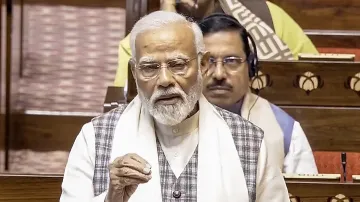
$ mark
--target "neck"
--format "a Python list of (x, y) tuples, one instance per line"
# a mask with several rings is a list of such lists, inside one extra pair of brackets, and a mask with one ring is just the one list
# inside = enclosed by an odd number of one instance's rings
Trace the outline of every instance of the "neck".
[(189, 134), (197, 128), (198, 128), (199, 122), (199, 114), (197, 110), (194, 114), (186, 118), (185, 120), (178, 124), (173, 126), (165, 125), (160, 123), (155, 120), (155, 128), (157, 132), (156, 132), (158, 136), (178, 137), (181, 136), (188, 134)]
[(233, 105), (230, 106), (225, 108), (227, 110), (234, 113), (241, 115), (241, 111), (243, 100), (242, 98), (241, 100), (240, 100)]
[(197, 103), (194, 108), (187, 117), (187, 119), (191, 117), (199, 111), (199, 103)]

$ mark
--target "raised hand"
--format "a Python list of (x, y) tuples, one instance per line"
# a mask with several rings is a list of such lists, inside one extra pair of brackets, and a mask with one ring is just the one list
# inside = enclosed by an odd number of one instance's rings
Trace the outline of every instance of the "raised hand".
[(146, 183), (151, 179), (151, 167), (149, 163), (141, 157), (136, 154), (128, 154), (117, 158), (111, 163), (109, 167), (110, 173), (110, 182), (109, 189), (107, 197), (106, 202), (127, 202), (131, 196), (136, 190), (139, 184)]

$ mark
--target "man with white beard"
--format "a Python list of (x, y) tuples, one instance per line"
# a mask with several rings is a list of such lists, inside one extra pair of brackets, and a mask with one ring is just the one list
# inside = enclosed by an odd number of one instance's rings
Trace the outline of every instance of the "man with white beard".
[(84, 125), (72, 148), (65, 171), (60, 202), (129, 202), (168, 202), (172, 201), (189, 202), (213, 202), (266, 201), (281, 202), (289, 200), (286, 186), (280, 170), (276, 165), (269, 161), (267, 148), (263, 139), (263, 131), (238, 115), (211, 105), (201, 93), (202, 83), (200, 67), (206, 67), (209, 57), (204, 51), (203, 37), (199, 27), (182, 16), (173, 12), (157, 11), (146, 16), (136, 23), (131, 33), (132, 71), (139, 93), (129, 105), (122, 105)]

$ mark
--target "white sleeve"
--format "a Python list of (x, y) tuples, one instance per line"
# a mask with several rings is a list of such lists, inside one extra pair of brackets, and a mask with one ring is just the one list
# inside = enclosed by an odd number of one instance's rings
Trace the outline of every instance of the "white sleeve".
[(60, 202), (77, 202), (81, 201), (94, 202), (104, 202), (106, 197), (107, 193), (105, 192), (94, 198), (93, 183), (92, 184), (93, 179), (95, 160), (95, 138), (94, 129), (92, 123), (86, 123), (83, 127), (76, 139), (69, 155), (68, 161), (66, 167), (62, 184), (62, 193), (60, 198)]
[(284, 163), (284, 167), (283, 171), (286, 173), (297, 174), (318, 174), (318, 172), (313, 153), (309, 143), (305, 134), (299, 123), (300, 122), (295, 122), (294, 125), (290, 144), (288, 153), (285, 158)]
[(256, 189), (256, 202), (290, 202), (289, 196), (285, 181), (280, 168), (274, 161), (270, 161), (268, 155), (267, 147), (266, 146), (265, 141), (263, 141), (261, 147), (258, 162), (257, 172)]

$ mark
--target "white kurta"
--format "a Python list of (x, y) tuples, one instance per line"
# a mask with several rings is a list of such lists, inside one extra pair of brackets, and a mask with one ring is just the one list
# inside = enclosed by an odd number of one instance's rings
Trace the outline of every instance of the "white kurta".
[[(246, 197), (247, 189), (245, 182), (238, 171), (242, 172), (241, 165), (233, 166), (240, 163), (231, 134), (220, 133), (214, 140), (213, 132), (205, 129), (223, 127), (222, 131), (229, 131), (228, 126), (219, 119), (214, 121), (206, 122), (207, 118), (214, 115), (208, 112), (216, 110), (209, 105), (204, 98), (200, 103), (207, 110), (200, 110), (199, 139), (199, 152), (198, 183), (198, 193), (206, 193), (209, 195), (197, 195), (200, 201), (210, 195), (215, 197), (221, 190), (215, 188), (223, 188), (216, 186), (204, 184), (202, 180), (208, 182), (216, 180), (226, 182), (225, 186), (231, 185), (231, 193), (235, 193), (236, 197), (229, 201), (238, 201)], [(77, 138), (70, 153), (67, 165), (65, 171), (60, 202), (76, 202), (80, 201), (95, 202), (103, 202), (106, 196), (106, 191), (95, 198), (92, 183), (94, 173), (95, 163), (95, 134), (92, 122), (85, 124)], [(269, 151), (266, 145), (266, 141), (262, 141), (261, 148), (259, 154), (257, 171), (256, 192), (258, 202), (280, 202), (289, 201), (289, 198), (285, 182), (280, 169), (269, 157)], [(139, 193), (146, 193), (151, 194), (152, 192), (144, 192), (145, 188), (154, 189), (150, 186), (143, 185), (133, 194), (138, 198), (142, 198), (147, 199), (149, 195), (144, 196)], [(114, 159), (119, 153), (120, 146), (118, 138), (114, 137), (114, 144), (119, 146), (113, 148), (111, 159)], [(229, 178), (229, 174), (215, 174), (219, 168), (233, 173), (236, 178)], [(172, 165), (180, 170), (182, 166), (180, 161), (170, 159)], [(119, 121), (114, 134), (129, 134), (125, 133), (118, 133), (124, 128), (119, 126), (123, 124)], [(201, 161), (213, 165), (210, 170), (208, 167), (201, 167)], [(188, 158), (189, 152), (182, 152), (182, 159)], [(209, 145), (206, 139), (210, 140), (214, 146), (206, 149)], [(193, 149), (196, 145), (187, 143), (189, 145), (188, 151)], [(196, 141), (196, 134), (194, 139), (185, 137), (186, 141)], [(172, 151), (165, 148), (167, 157)], [(224, 144), (224, 139), (227, 139), (229, 145)], [(211, 193), (207, 193), (210, 187), (213, 189)], [(216, 201), (213, 197), (206, 201)], [(149, 182), (148, 185), (160, 186)], [(162, 142), (162, 145), (173, 145)], [(230, 146), (234, 149), (229, 153)], [(200, 183), (204, 186), (200, 186), (203, 190), (199, 190)], [(216, 160), (219, 156), (224, 159)], [(139, 152), (145, 155), (144, 150)], [(134, 113), (128, 113), (131, 117)], [(230, 159), (228, 155), (235, 157)], [(219, 143), (213, 142), (215, 140), (219, 141)], [(151, 160), (153, 164), (157, 161)], [(215, 164), (209, 162), (220, 162)], [(224, 175), (225, 178), (218, 178)], [(228, 159), (231, 161), (222, 161)], [(136, 145), (134, 141), (131, 143)], [(217, 146), (218, 143), (222, 147)], [(208, 158), (205, 154), (209, 154)], [(154, 169), (154, 176), (156, 174)]]
[(199, 125), (199, 113), (197, 113), (176, 126), (168, 126), (155, 122), (156, 134), (158, 138), (161, 145), (163, 151), (174, 175), (175, 175), (178, 179), (188, 163), (190, 159), (193, 155), (196, 148), (198, 144), (199, 136), (198, 123)]
[[(65, 170), (63, 183), (62, 186), (62, 194), (59, 202), (77, 202), (81, 201), (92, 202), (104, 202), (107, 193), (105, 192), (94, 198), (93, 186), (92, 181), (94, 173), (95, 161), (95, 137), (93, 123), (86, 123), (83, 127), (76, 139), (70, 153), (67, 165)], [(288, 194), (283, 177), (279, 169), (274, 166), (268, 160), (267, 149), (263, 141), (258, 162), (257, 183), (257, 202), (280, 202), (289, 201)]]
[(284, 159), (283, 170), (284, 173), (303, 174), (318, 174), (318, 172), (313, 153), (309, 143), (305, 134), (299, 122), (295, 121), (292, 133), (290, 146), (287, 154)]
[(284, 136), (287, 136), (283, 132), (271, 107), (271, 103), (266, 100), (251, 93), (248, 93), (244, 98), (241, 109), (241, 116), (253, 123), (264, 131), (265, 139), (266, 143), (269, 148), (269, 154), (273, 160), (281, 167), (284, 173), (295, 174), (317, 174), (318, 172), (312, 150), (305, 134), (298, 121), (294, 121), (291, 134), (291, 138), (287, 154), (284, 153)]

